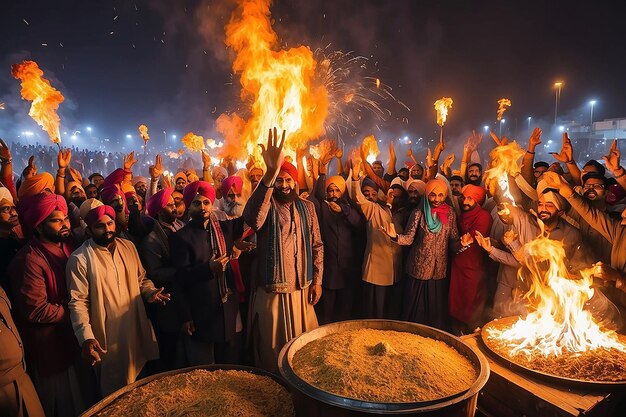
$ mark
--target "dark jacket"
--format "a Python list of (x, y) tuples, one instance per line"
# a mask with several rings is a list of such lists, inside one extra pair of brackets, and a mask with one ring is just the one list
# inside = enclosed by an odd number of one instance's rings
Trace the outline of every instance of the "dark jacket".
[[(176, 269), (176, 279), (184, 292), (196, 331), (193, 336), (202, 342), (215, 342), (220, 343), (230, 341), (235, 335), (237, 314), (239, 309), (239, 299), (229, 267), (226, 272), (227, 285), (232, 291), (225, 303), (221, 303), (218, 281), (210, 269), (210, 260), (213, 254), (209, 232), (204, 228), (202, 222), (192, 221), (170, 237), (170, 252), (173, 265)], [(225, 239), (228, 253), (232, 252), (234, 237), (243, 235), (243, 218), (238, 219), (219, 222)]]

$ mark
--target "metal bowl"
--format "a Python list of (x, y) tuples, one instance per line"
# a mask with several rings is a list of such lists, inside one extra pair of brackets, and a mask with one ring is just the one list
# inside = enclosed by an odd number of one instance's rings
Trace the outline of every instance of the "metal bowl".
[[(479, 391), (486, 383), (489, 377), (489, 367), (485, 357), (458, 338), (446, 332), (424, 325), (407, 322), (387, 320), (355, 320), (329, 324), (303, 334), (287, 343), (281, 351), (279, 357), (279, 371), (292, 388), (297, 417), (316, 416), (353, 416), (367, 414), (389, 414), (431, 416), (474, 416)], [(478, 376), (473, 384), (466, 390), (451, 396), (432, 401), (403, 403), (382, 403), (358, 400), (344, 397), (324, 391), (304, 381), (293, 371), (292, 360), (297, 351), (310, 342), (328, 335), (363, 328), (407, 332), (442, 341), (454, 348), (470, 360), (478, 372)]]

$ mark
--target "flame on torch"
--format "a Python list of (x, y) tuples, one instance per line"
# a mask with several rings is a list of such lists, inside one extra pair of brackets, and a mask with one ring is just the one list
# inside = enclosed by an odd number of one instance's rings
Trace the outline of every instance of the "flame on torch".
[(377, 143), (377, 141), (374, 135), (368, 135), (363, 141), (362, 145), (365, 151), (366, 159), (371, 165), (380, 153)]
[(447, 97), (443, 97), (435, 102), (434, 105), (437, 115), (437, 124), (443, 127), (446, 121), (448, 113), (448, 109), (452, 107), (453, 102), (452, 98)]
[[(499, 187), (503, 193), (503, 197), (509, 201), (509, 203), (516, 207), (515, 199), (510, 190), (509, 180), (509, 176), (515, 176), (520, 173), (521, 168), (518, 162), (525, 152), (515, 140), (505, 145), (496, 146), (490, 153), (491, 161), (491, 168), (485, 171), (484, 176), (486, 184), (491, 180), (496, 180)], [(505, 203), (505, 212), (509, 211), (508, 210)]]
[(259, 154), (258, 144), (267, 140), (267, 131), (275, 126), (279, 131), (285, 129), (287, 134), (284, 150), (295, 155), (295, 150), (305, 147), (306, 143), (324, 134), (324, 121), (327, 115), (329, 103), (326, 89), (322, 86), (314, 86), (312, 82), (317, 64), (310, 48), (304, 45), (286, 50), (278, 50), (278, 36), (271, 27), (270, 12), (271, 0), (238, 0), (238, 5), (226, 27), (226, 44), (234, 50), (236, 58), (233, 64), (233, 72), (240, 76), (241, 90), (241, 99), (252, 101), (250, 118), (245, 120), (235, 113), (221, 115), (216, 122), (216, 129), (226, 138), (220, 153), (223, 157), (228, 155), (236, 159), (245, 159), (252, 153)]
[(182, 137), (181, 141), (184, 146), (188, 150), (192, 152), (200, 152), (205, 149), (204, 138), (201, 136), (196, 135), (192, 132), (188, 132), (187, 134)]
[(51, 141), (56, 144), (60, 144), (60, 119), (56, 111), (60, 105), (64, 100), (62, 93), (51, 86), (50, 82), (43, 77), (43, 72), (34, 61), (24, 61), (20, 63), (12, 65), (12, 74), (14, 78), (21, 80), (21, 95), (23, 99), (32, 102), (29, 114), (48, 134)]
[(498, 100), (498, 105), (499, 105), (497, 113), (497, 121), (501, 120), (504, 113), (507, 109), (507, 108), (511, 106), (511, 102), (510, 100), (506, 98), (501, 98), (503, 99)]
[(139, 132), (141, 137), (144, 141), (145, 142), (149, 141), (150, 138), (148, 134), (148, 128), (146, 125), (142, 124), (138, 127)]

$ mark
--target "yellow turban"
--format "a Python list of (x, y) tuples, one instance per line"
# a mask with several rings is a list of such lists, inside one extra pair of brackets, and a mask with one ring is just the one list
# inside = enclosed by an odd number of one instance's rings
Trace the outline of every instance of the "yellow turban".
[(51, 174), (47, 172), (43, 172), (32, 177), (24, 179), (21, 184), (18, 191), (18, 198), (20, 199), (42, 193), (46, 190), (49, 190), (53, 194), (55, 190), (54, 179)]
[(429, 180), (426, 184), (426, 195), (428, 196), (431, 192), (435, 192), (435, 194), (443, 193), (445, 195), (449, 194), (448, 193), (448, 187), (445, 181), (438, 179), (435, 179), (437, 178)]
[(339, 176), (331, 176), (326, 179), (325, 184), (325, 190), (327, 190), (330, 185), (333, 184), (339, 189), (342, 194), (345, 193), (346, 187), (346, 183), (343, 177)]

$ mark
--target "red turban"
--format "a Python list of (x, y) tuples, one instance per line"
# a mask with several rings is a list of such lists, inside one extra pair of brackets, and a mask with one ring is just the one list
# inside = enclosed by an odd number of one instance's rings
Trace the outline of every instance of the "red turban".
[(39, 194), (27, 200), (29, 203), (23, 216), (23, 225), (25, 229), (29, 234), (54, 211), (57, 210), (62, 211), (66, 216), (68, 212), (68, 208), (65, 199), (61, 196), (54, 194)]
[(91, 209), (85, 217), (84, 222), (90, 227), (94, 225), (99, 219), (105, 215), (108, 215), (112, 220), (116, 220), (115, 210), (111, 206), (103, 205)]
[(239, 176), (233, 175), (223, 180), (221, 187), (221, 191), (222, 195), (226, 195), (231, 188), (234, 187), (237, 194), (241, 194), (243, 185), (243, 181)]
[(198, 193), (199, 194), (207, 198), (213, 203), (215, 200), (216, 194), (215, 190), (211, 184), (205, 181), (196, 181), (189, 184), (184, 188), (183, 193), (183, 199), (187, 207), (189, 207), (191, 203)]
[(471, 184), (466, 184), (462, 189), (462, 195), (466, 197), (471, 197), (478, 205), (482, 206), (485, 200), (486, 190), (482, 187)]
[(43, 172), (43, 173), (24, 179), (21, 184), (17, 192), (18, 194), (18, 198), (20, 199), (42, 193), (47, 189), (53, 193), (54, 193), (55, 189), (54, 183), (54, 179), (51, 174), (47, 172)]
[(100, 192), (101, 199), (104, 203), (108, 203), (115, 199), (118, 196), (125, 197), (121, 190), (121, 187), (117, 184), (111, 184), (113, 185), (103, 186)]
[(103, 188), (107, 186), (118, 184), (122, 183), (124, 179), (124, 169), (120, 168), (118, 168), (109, 174), (104, 180), (102, 186)]
[(165, 208), (174, 190), (174, 187), (168, 187), (161, 190), (150, 197), (148, 201), (146, 206), (147, 214), (151, 217), (156, 218), (158, 212), (164, 208)]
[(294, 181), (297, 181), (298, 176), (296, 167), (292, 164), (286, 161), (284, 161), (280, 169), (280, 173), (285, 172), (289, 175), (291, 176)]

